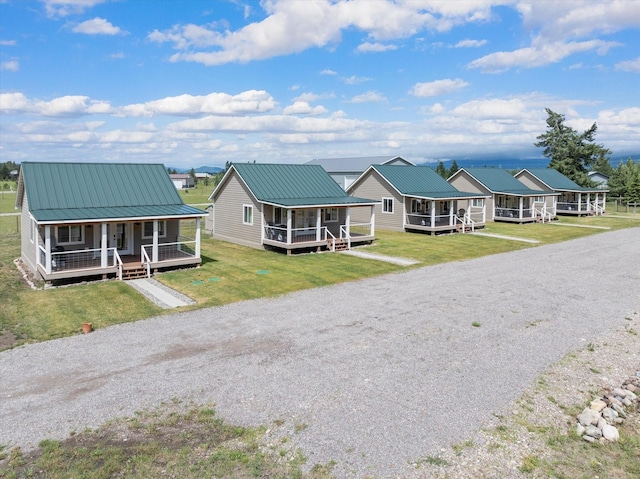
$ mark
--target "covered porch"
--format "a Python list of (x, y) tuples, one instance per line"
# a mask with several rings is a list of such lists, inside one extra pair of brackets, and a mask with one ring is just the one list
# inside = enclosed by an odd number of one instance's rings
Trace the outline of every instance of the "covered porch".
[(446, 199), (435, 199), (412, 197), (406, 197), (405, 202), (405, 211), (410, 212), (405, 214), (404, 230), (422, 231), (432, 233), (458, 231), (462, 232), (471, 231), (478, 227), (484, 227), (486, 222), (486, 204), (484, 198)]
[(543, 222), (550, 221), (556, 217), (556, 211), (555, 204), (551, 207), (547, 206), (546, 196), (532, 196), (501, 194), (496, 194), (494, 204), (494, 221), (520, 223)]
[(36, 247), (36, 266), (38, 272), (46, 282), (65, 279), (98, 276), (105, 278), (112, 276), (122, 280), (134, 277), (149, 277), (160, 269), (180, 266), (199, 265), (201, 261), (200, 254), (200, 237), (201, 217), (189, 218), (163, 218), (113, 221), (36, 224), (37, 236), (34, 243)]
[[(354, 245), (373, 241), (375, 237), (375, 220), (374, 205), (340, 206), (306, 207), (289, 208), (275, 205), (266, 204), (263, 210), (262, 221), (262, 244), (273, 247), (286, 250), (288, 254), (296, 250), (310, 249), (334, 251), (344, 249), (349, 249)], [(352, 217), (353, 209), (368, 210), (369, 222), (353, 222)]]
[(557, 210), (558, 214), (579, 216), (584, 215), (601, 215), (605, 213), (606, 196), (606, 192), (573, 192), (565, 191), (560, 194), (557, 203)]

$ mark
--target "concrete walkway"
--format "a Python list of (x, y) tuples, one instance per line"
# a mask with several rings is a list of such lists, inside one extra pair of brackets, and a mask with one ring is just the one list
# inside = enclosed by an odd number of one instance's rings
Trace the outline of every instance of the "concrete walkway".
[(612, 228), (603, 226), (587, 225), (574, 224), (566, 223), (562, 223), (550, 222), (552, 223), (547, 223), (550, 224), (560, 226), (576, 227), (585, 228), (596, 229), (609, 230)]
[(165, 309), (174, 308), (197, 303), (179, 292), (151, 278), (144, 278), (125, 281), (127, 283), (157, 305)]
[(420, 262), (415, 260), (378, 254), (366, 252), (359, 250), (346, 250), (341, 252), (348, 255), (355, 256), (366, 259), (388, 262), (402, 266), (408, 266), (417, 264)]
[(488, 233), (482, 232), (467, 233), (472, 234), (478, 236), (483, 236), (496, 238), (514, 241), (518, 241), (528, 243), (537, 244), (541, 241), (532, 239), (517, 237), (505, 235)]

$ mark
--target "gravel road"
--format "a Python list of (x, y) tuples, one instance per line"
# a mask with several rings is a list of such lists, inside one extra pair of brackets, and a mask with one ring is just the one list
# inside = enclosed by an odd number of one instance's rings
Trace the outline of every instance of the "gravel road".
[[(640, 308), (640, 229), (634, 228), (472, 260), (426, 267), (370, 279), (294, 293), (274, 299), (255, 300), (115, 326), (84, 335), (35, 344), (0, 353), (0, 443), (31, 448), (44, 438), (64, 438), (70, 433), (177, 398), (216, 403), (216, 409), (230, 424), (267, 425), (280, 418), (311, 464), (338, 461), (334, 472), (341, 477), (392, 477), (411, 474), (409, 464), (465, 439), (508, 406), (539, 374), (570, 351), (623, 324), (625, 316)], [(476, 237), (479, 244), (488, 238)]]

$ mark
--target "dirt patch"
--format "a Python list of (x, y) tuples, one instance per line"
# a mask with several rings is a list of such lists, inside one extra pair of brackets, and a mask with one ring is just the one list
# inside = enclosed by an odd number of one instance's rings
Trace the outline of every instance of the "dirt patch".
[(10, 331), (4, 331), (0, 332), (0, 351), (11, 348), (19, 344), (19, 338)]

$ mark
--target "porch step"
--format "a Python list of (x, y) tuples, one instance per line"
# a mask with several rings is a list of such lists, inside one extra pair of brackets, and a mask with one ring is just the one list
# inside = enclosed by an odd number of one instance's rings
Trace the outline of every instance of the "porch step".
[(347, 239), (340, 238), (336, 238), (335, 243), (335, 251), (344, 251), (349, 249), (349, 245)]
[(146, 267), (142, 266), (136, 266), (132, 267), (123, 267), (122, 278), (124, 280), (146, 278), (147, 276), (147, 271)]

